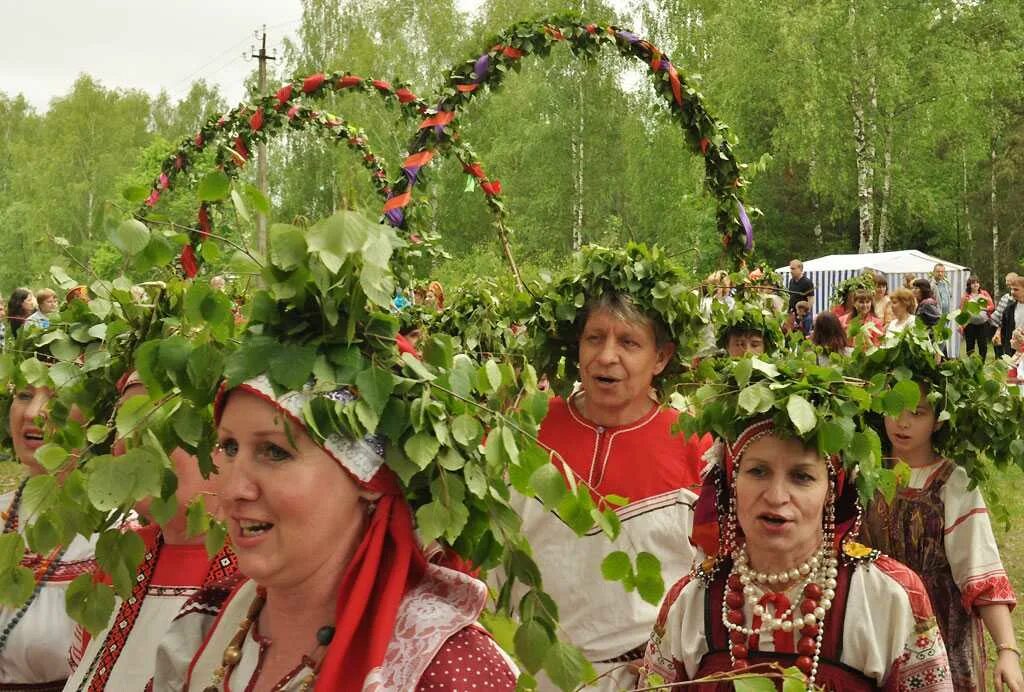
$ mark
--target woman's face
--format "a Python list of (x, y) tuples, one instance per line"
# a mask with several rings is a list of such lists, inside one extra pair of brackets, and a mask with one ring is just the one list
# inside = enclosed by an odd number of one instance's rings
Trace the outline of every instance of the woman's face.
[(22, 304), (22, 316), (27, 317), (34, 313), (37, 309), (37, 303), (34, 295), (30, 294), (24, 301)]
[(886, 416), (884, 422), (886, 433), (891, 443), (893, 456), (907, 460), (930, 458), (928, 452), (932, 446), (932, 435), (941, 425), (930, 402), (926, 398), (927, 391), (922, 387), (922, 393), (917, 406), (914, 410), (902, 412), (899, 417)]
[(221, 516), (224, 520), (242, 572), (263, 586), (293, 588), (336, 571), (339, 579), (366, 527), (367, 513), (364, 500), (370, 498), (328, 454), (309, 437), (304, 428), (252, 393), (238, 390), (229, 396), (218, 428), (219, 448), (216, 457)]
[(880, 299), (886, 295), (887, 291), (887, 284), (883, 283), (876, 283), (875, 288), (874, 296), (876, 299)]
[(868, 294), (858, 294), (854, 300), (854, 304), (858, 316), (864, 316), (869, 314), (872, 312), (873, 304), (872, 297)]
[(16, 391), (11, 405), (9, 421), (15, 454), (20, 462), (28, 468), (30, 475), (46, 474), (45, 470), (34, 457), (35, 452), (44, 444), (43, 431), (47, 421), (49, 402), (53, 392), (50, 388), (27, 386)]
[(969, 293), (980, 293), (980, 282), (976, 281), (973, 281), (968, 284)]
[(893, 313), (897, 318), (902, 319), (908, 315), (909, 311), (907, 305), (901, 300), (893, 300), (891, 303)]
[(759, 569), (771, 569), (775, 565), (790, 561), (795, 565), (803, 561), (820, 546), (823, 533), (822, 522), (829, 481), (826, 463), (813, 448), (806, 447), (799, 440), (779, 438), (769, 434), (750, 444), (741, 458), (736, 474), (735, 488), (738, 520), (746, 538), (748, 552)]
[(918, 286), (913, 286), (911, 290), (916, 300), (919, 302), (922, 300), (921, 294), (921, 290)]
[(58, 308), (58, 304), (56, 296), (46, 296), (39, 305), (39, 310), (45, 314), (51, 314), (57, 312)]

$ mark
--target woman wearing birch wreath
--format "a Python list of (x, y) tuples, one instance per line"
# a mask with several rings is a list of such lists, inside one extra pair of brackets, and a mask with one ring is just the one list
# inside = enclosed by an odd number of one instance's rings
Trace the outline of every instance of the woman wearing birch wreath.
[(59, 545), (39, 553), (25, 550), (22, 540), (31, 530), (32, 517), (24, 509), (25, 488), (30, 480), (48, 474), (34, 454), (44, 445), (44, 430), (50, 426), (50, 403), (55, 391), (43, 361), (50, 360), (40, 353), (27, 360), (19, 354), (34, 352), (31, 340), (39, 331), (18, 339), (13, 352), (22, 367), (14, 366), (13, 398), (9, 410), (9, 429), (16, 458), (25, 468), (27, 475), (15, 491), (0, 495), (4, 534), (20, 534), (14, 548), (5, 543), (5, 549), (22, 556), (12, 566), (23, 572), (25, 578), (16, 581), (26, 585), (25, 591), (15, 598), (23, 599), (21, 606), (0, 608), (0, 689), (62, 690), (69, 673), (68, 651), (71, 647), (75, 623), (65, 612), (65, 595), (74, 578), (94, 570), (95, 535), (90, 540), (78, 535), (66, 546)]
[[(978, 456), (1005, 463), (1017, 456), (1012, 447), (1019, 437), (1020, 397), (1004, 385), (991, 386), (1003, 378), (1000, 365), (980, 369), (960, 360), (941, 362), (936, 347), (924, 338), (905, 332), (900, 339), (872, 357), (855, 363), (865, 377), (878, 378), (883, 389), (908, 398), (914, 406), (898, 415), (886, 415), (879, 429), (892, 456), (910, 466), (909, 481), (890, 499), (879, 496), (870, 506), (865, 523), (865, 535), (871, 543), (919, 572), (935, 610), (949, 655), (953, 686), (959, 692), (992, 689), (1019, 692), (1024, 689), (1018, 648), (1010, 612), (1016, 604), (1015, 593), (1001, 561), (985, 502), (978, 487), (972, 487), (967, 468), (976, 468)], [(997, 654), (992, 686), (986, 683), (986, 656), (982, 623), (992, 637)], [(912, 373), (912, 378), (896, 380), (894, 372)]]
[[(263, 271), (269, 289), (253, 298), (261, 307), (228, 367), (230, 372), (216, 403), (218, 499), (242, 577), (201, 591), (182, 610), (159, 648), (152, 688), (158, 692), (236, 690), (317, 691), (451, 689), (515, 689), (516, 673), (486, 632), (475, 624), (488, 596), (484, 583), (462, 572), (429, 563), (419, 542), (407, 496), (425, 491), (405, 485), (418, 468), (402, 479), (384, 462), (385, 438), (368, 432), (363, 420), (380, 415), (389, 399), (400, 378), (390, 368), (404, 362), (411, 372), (426, 367), (410, 355), (399, 361), (393, 341), (398, 322), (383, 312), (395, 290), (386, 262), (396, 238), (391, 231), (345, 211), (331, 228), (287, 229), (271, 235), (273, 267)], [(438, 454), (436, 434), (425, 432), (388, 453), (390, 464), (403, 447), (434, 474), (436, 496), (469, 493), (458, 474), (445, 471), (419, 452), (428, 447)], [(342, 262), (326, 249), (306, 252), (305, 235), (360, 233), (366, 253), (355, 252)], [(302, 288), (287, 301), (275, 301), (273, 290), (290, 271)], [(429, 384), (406, 373), (400, 393), (429, 394)], [(335, 320), (359, 322), (351, 337), (330, 326), (329, 305)], [(348, 364), (362, 362), (358, 376), (335, 367), (345, 352)], [(328, 275), (326, 293), (310, 277)], [(395, 427), (400, 416), (389, 407), (387, 424)], [(389, 436), (401, 436), (404, 428), (389, 427)], [(379, 310), (371, 312), (364, 291)], [(313, 363), (323, 357), (313, 377)]]
[[(838, 690), (951, 690), (945, 649), (920, 579), (905, 566), (854, 541), (861, 517), (852, 471), (856, 462), (876, 481), (885, 474), (862, 426), (848, 411), (861, 409), (849, 392), (865, 383), (845, 381), (838, 369), (813, 367), (813, 361), (781, 360), (765, 374), (745, 360), (726, 362), (718, 380), (697, 397), (698, 414), (692, 426), (717, 433), (725, 442), (714, 447), (694, 516), (693, 542), (710, 557), (669, 590), (654, 630), (644, 663), (649, 685), (686, 681), (718, 673), (768, 672), (767, 662), (797, 667), (807, 678), (807, 690), (819, 685)], [(696, 689), (731, 690), (731, 681), (708, 682)], [(848, 449), (845, 465), (837, 452)]]
[[(145, 546), (144, 558), (133, 578), (131, 596), (118, 602), (110, 625), (95, 637), (90, 637), (84, 627), (78, 626), (71, 658), (77, 666), (64, 688), (66, 692), (114, 690), (142, 690), (153, 675), (154, 654), (169, 625), (185, 602), (202, 587), (218, 582), (236, 572), (237, 564), (231, 549), (225, 545), (211, 560), (204, 545), (205, 534), (189, 535), (185, 514), (194, 499), (210, 493), (216, 480), (214, 476), (203, 478), (196, 457), (179, 447), (168, 453), (177, 480), (175, 493), (177, 510), (160, 525), (154, 515), (154, 501), (149, 498), (138, 503), (135, 510), (150, 523), (137, 531)], [(121, 406), (135, 397), (146, 396), (146, 388), (137, 372), (126, 373), (118, 384)], [(112, 451), (116, 456), (122, 456), (129, 452), (125, 440), (117, 440)], [(159, 423), (155, 417), (149, 416), (146, 428), (154, 431)], [(212, 510), (216, 503), (207, 501), (206, 507)]]

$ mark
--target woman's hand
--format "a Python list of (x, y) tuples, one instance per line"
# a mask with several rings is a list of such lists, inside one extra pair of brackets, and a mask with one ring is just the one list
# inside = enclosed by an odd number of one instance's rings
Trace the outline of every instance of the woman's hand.
[(998, 657), (994, 672), (995, 689), (999, 692), (1024, 692), (1024, 675), (1021, 670), (1020, 657), (1015, 651), (1005, 649), (998, 652)]

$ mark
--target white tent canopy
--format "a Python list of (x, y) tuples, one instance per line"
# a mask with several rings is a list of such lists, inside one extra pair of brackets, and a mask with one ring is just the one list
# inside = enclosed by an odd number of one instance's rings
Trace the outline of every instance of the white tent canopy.
[[(831, 255), (804, 261), (804, 273), (814, 282), (813, 314), (830, 309), (830, 299), (835, 285), (868, 269), (880, 272), (886, 276), (890, 292), (902, 285), (907, 274), (928, 279), (936, 264), (944, 264), (952, 286), (952, 301), (951, 310), (957, 309), (970, 273), (970, 268), (913, 249), (896, 251), (875, 253)], [(960, 337), (958, 330), (954, 330), (949, 353), (958, 354)], [(783, 279), (783, 286), (788, 285), (790, 271), (787, 265), (775, 270)]]

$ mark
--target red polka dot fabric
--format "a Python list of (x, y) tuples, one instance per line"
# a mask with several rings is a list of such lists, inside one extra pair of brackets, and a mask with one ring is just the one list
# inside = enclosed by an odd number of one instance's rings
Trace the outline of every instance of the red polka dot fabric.
[(477, 627), (466, 627), (448, 639), (436, 655), (420, 679), (416, 692), (461, 692), (473, 690), (504, 691), (513, 692), (516, 686), (516, 673), (488, 634)]

